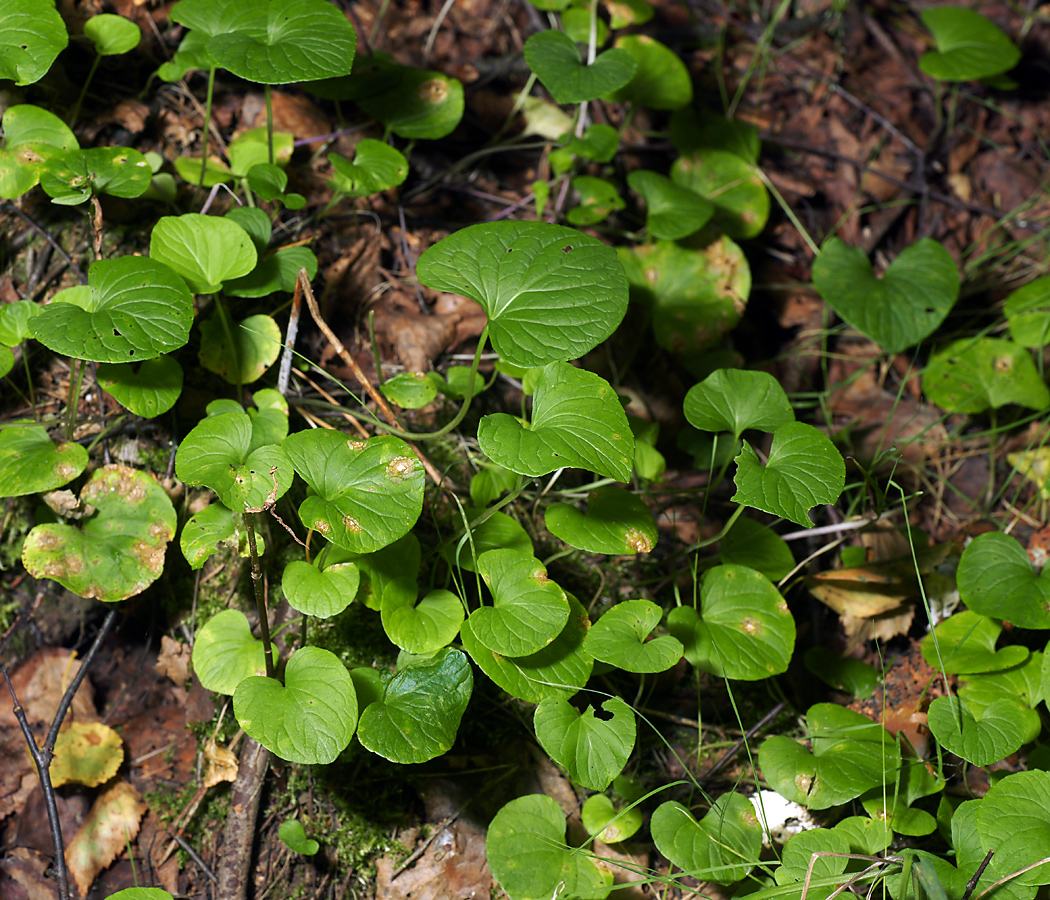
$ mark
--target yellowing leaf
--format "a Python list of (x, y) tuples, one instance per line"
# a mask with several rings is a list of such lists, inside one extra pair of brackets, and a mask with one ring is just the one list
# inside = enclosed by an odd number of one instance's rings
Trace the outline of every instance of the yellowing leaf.
[(123, 760), (124, 756), (121, 737), (116, 731), (100, 722), (77, 722), (72, 723), (59, 733), (50, 770), (51, 780), (54, 788), (69, 783), (77, 783), (92, 787), (105, 783), (115, 775)]
[(1038, 450), (1006, 454), (1009, 463), (1017, 468), (1019, 472), (1036, 485), (1041, 499), (1050, 501), (1050, 486), (1047, 481), (1050, 477), (1050, 447), (1045, 447)]
[(147, 809), (136, 790), (125, 782), (118, 782), (97, 798), (83, 824), (65, 851), (66, 863), (81, 895), (85, 896), (98, 874), (111, 864), (137, 836), (141, 820)]

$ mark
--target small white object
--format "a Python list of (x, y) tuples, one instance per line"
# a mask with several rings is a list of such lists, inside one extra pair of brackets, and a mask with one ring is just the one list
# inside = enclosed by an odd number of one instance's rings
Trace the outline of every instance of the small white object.
[(798, 803), (788, 800), (775, 791), (763, 790), (750, 797), (764, 831), (763, 842), (765, 846), (770, 846), (772, 840), (781, 845), (798, 833), (819, 827), (819, 823), (815, 821), (808, 809)]

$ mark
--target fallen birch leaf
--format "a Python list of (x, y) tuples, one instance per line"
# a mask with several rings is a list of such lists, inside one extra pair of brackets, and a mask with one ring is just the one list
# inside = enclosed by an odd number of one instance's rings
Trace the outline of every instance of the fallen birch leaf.
[(137, 836), (141, 820), (147, 809), (136, 790), (127, 782), (119, 782), (97, 797), (85, 821), (67, 848), (65, 854), (66, 863), (81, 895), (85, 896), (98, 874), (110, 865)]
[(59, 732), (50, 769), (52, 785), (56, 788), (67, 783), (76, 783), (91, 787), (95, 787), (108, 781), (114, 776), (123, 761), (124, 755), (121, 737), (116, 731), (100, 722), (73, 722)]

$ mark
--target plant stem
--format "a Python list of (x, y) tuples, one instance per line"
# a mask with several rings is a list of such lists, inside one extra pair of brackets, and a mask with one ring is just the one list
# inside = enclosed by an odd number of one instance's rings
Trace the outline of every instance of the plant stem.
[[(73, 358), (71, 362), (69, 404), (69, 417), (67, 427), (67, 436), (69, 440), (73, 439), (77, 407), (78, 407), (80, 386), (86, 365), (85, 361)], [(74, 379), (74, 369), (77, 373)], [(79, 361), (79, 369), (76, 367)]]
[(216, 307), (221, 324), (228, 343), (235, 371), (235, 382), (237, 389), (237, 401), (242, 403), (243, 388), (241, 364), (236, 343), (234, 339), (233, 328), (223, 301), (221, 295), (215, 294), (215, 301)]
[(271, 93), (271, 87), (268, 83), (264, 85), (264, 89), (267, 117), (267, 127), (268, 157), (270, 165), (274, 165), (273, 132), (273, 119)]
[(216, 66), (212, 66), (209, 70), (209, 74), (206, 93), (205, 116), (205, 120), (202, 135), (202, 164), (199, 185), (203, 189), (205, 177), (207, 161), (207, 156), (208, 134), (210, 127), (210, 116), (213, 98), (213, 93), (216, 70)]
[(69, 125), (71, 129), (75, 126), (81, 106), (101, 59), (100, 55), (96, 53), (94, 60), (75, 104), (70, 114)]
[(253, 513), (242, 513), (247, 535), (251, 559), (251, 573), (260, 625), (260, 630), (264, 649), (267, 677), (276, 678), (268, 620), (268, 614), (262, 582), (261, 568), (259, 564), (254, 528), (252, 519)]

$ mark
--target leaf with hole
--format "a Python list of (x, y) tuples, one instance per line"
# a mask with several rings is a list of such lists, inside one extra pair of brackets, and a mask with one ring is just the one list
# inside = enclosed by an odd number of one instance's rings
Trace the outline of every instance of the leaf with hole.
[(462, 717), (472, 693), (473, 677), (467, 657), (461, 651), (445, 648), (431, 658), (398, 671), (386, 685), (382, 699), (369, 705), (362, 714), (357, 734), (363, 746), (388, 760), (402, 764), (422, 763), (441, 755), (452, 747)]
[(600, 868), (586, 855), (574, 852), (565, 843), (566, 825), (565, 817), (554, 798), (540, 794), (530, 794), (511, 801), (501, 808), (488, 827), (485, 852), (494, 876), (511, 900), (537, 900), (560, 896), (589, 900), (604, 900), (613, 888), (613, 873), (605, 865)]
[(690, 388), (683, 403), (686, 420), (698, 430), (710, 432), (729, 432), (739, 438), (749, 428), (773, 433), (781, 426), (794, 421), (795, 416), (783, 387), (773, 376), (765, 372), (737, 369), (718, 369), (701, 382)]
[(1050, 629), (1050, 567), (1037, 572), (1022, 545), (1014, 537), (998, 532), (989, 532), (974, 539), (965, 549), (959, 562), (957, 581), (961, 600), (974, 612), (1000, 619), (1009, 620), (1013, 625), (1024, 628)]
[(762, 845), (762, 829), (751, 802), (735, 791), (728, 791), (720, 796), (701, 821), (697, 822), (686, 807), (675, 801), (664, 802), (653, 813), (650, 826), (653, 839), (659, 851), (686, 874), (702, 880), (727, 885), (746, 877), (758, 860)]
[(583, 825), (591, 835), (607, 844), (617, 843), (627, 840), (637, 833), (643, 823), (643, 816), (639, 807), (617, 809), (610, 798), (603, 794), (592, 794), (584, 803), (580, 813)]
[(770, 786), (787, 799), (817, 810), (839, 805), (859, 796), (869, 789), (893, 780), (901, 764), (900, 750), (894, 738), (879, 725), (857, 712), (829, 703), (821, 703), (810, 707), (807, 713), (807, 733), (812, 746), (812, 753), (800, 743), (786, 736), (776, 735), (767, 738), (759, 748), (759, 765)]
[(121, 55), (129, 52), (137, 47), (141, 39), (141, 31), (137, 25), (123, 16), (111, 14), (99, 14), (88, 19), (83, 26), (84, 35), (91, 40), (97, 53), (101, 56)]
[(534, 724), (537, 740), (554, 761), (564, 768), (573, 782), (595, 791), (604, 791), (621, 772), (634, 748), (636, 733), (634, 713), (620, 698), (609, 698), (600, 704), (605, 716), (596, 717), (594, 707), (588, 706), (580, 713), (564, 698), (555, 697), (542, 700), (535, 712)]
[[(201, 683), (207, 690), (226, 695), (233, 695), (238, 685), (246, 678), (265, 672), (265, 657), (262, 641), (254, 638), (246, 616), (238, 610), (227, 609), (215, 614), (199, 629), (195, 637), (192, 655), (193, 669)], [(272, 649), (276, 659), (276, 648)]]
[(545, 512), (545, 523), (549, 531), (570, 545), (589, 552), (616, 555), (647, 553), (656, 545), (658, 534), (653, 514), (642, 499), (630, 492), (616, 486), (606, 486), (589, 494), (586, 514), (580, 511), (576, 506), (564, 503), (552, 503)]
[(845, 486), (845, 468), (842, 456), (827, 436), (817, 428), (803, 423), (791, 422), (776, 428), (768, 459), (764, 466), (748, 443), (744, 442), (743, 449), (736, 459), (737, 471), (734, 479), (737, 489), (732, 500), (772, 514), (782, 516), (803, 527), (813, 527), (808, 515), (812, 507), (836, 502)]
[(628, 174), (627, 179), (629, 187), (641, 196), (647, 208), (646, 228), (650, 235), (659, 239), (677, 240), (686, 237), (703, 227), (713, 216), (716, 207), (710, 200), (658, 173), (646, 170), (637, 170)]
[(82, 150), (70, 150), (48, 156), (40, 175), (40, 186), (57, 205), (78, 205), (88, 200), (92, 195), (105, 194), (123, 198), (138, 198), (149, 187), (152, 177), (152, 170), (147, 160), (139, 151), (125, 147), (101, 147)]
[(146, 418), (154, 418), (170, 410), (178, 399), (183, 387), (183, 369), (176, 360), (169, 356), (161, 356), (137, 365), (130, 363), (99, 364), (96, 369), (99, 386), (133, 414)]
[(927, 74), (942, 81), (965, 81), (987, 78), (1004, 73), (1013, 68), (1021, 58), (1021, 52), (999, 28), (987, 18), (973, 10), (954, 6), (926, 8), (919, 15), (935, 39), (936, 49), (927, 52), (920, 59), (920, 68)]
[[(191, 569), (200, 569), (207, 559), (224, 547), (229, 547), (245, 559), (251, 555), (242, 517), (219, 503), (212, 503), (191, 517), (183, 526), (180, 541), (180, 548)], [(257, 555), (262, 556), (265, 551), (265, 540), (262, 534), (256, 534)]]
[(0, 197), (11, 199), (21, 196), (37, 184), (47, 159), (56, 153), (80, 148), (76, 138), (66, 124), (51, 112), (30, 104), (19, 104), (8, 108), (3, 115), (4, 146), (0, 151)]
[(68, 45), (68, 35), (66, 26), (51, 0), (5, 0), (0, 10), (0, 78), (9, 79), (19, 86), (31, 84), (43, 77), (59, 54)]
[(203, 419), (193, 428), (180, 445), (175, 458), (175, 471), (178, 478), (190, 485), (204, 485), (215, 491), (224, 505), (238, 514), (246, 508), (262, 507), (273, 489), (275, 477), (277, 481), (276, 500), (288, 491), (292, 481), (292, 465), (280, 446), (271, 444), (252, 449), (253, 422), (244, 411), (223, 413)]
[(630, 480), (634, 452), (634, 439), (621, 404), (613, 388), (599, 376), (566, 363), (552, 363), (545, 367), (536, 387), (531, 424), (527, 429), (514, 417), (503, 412), (483, 416), (478, 429), (478, 440), (482, 450), (497, 464), (521, 474), (537, 477), (564, 467), (582, 468), (622, 482)]
[(615, 41), (615, 48), (624, 50), (634, 59), (637, 68), (631, 80), (622, 88), (612, 94), (611, 99), (659, 110), (674, 110), (688, 105), (693, 99), (692, 79), (688, 70), (678, 54), (665, 45), (646, 35), (637, 34), (621, 36)]
[(381, 608), (382, 625), (389, 639), (401, 649), (414, 654), (428, 654), (448, 645), (458, 634), (465, 615), (463, 604), (457, 596), (448, 590), (438, 589), (432, 590), (417, 602), (414, 579), (411, 592), (388, 591), (383, 597)]
[(323, 569), (300, 560), (294, 560), (285, 567), (281, 581), (281, 589), (292, 608), (302, 613), (320, 618), (329, 618), (338, 614), (348, 607), (355, 597), (359, 586), (360, 576), (357, 566), (350, 562), (327, 566)]
[(686, 659), (694, 666), (720, 677), (753, 681), (786, 671), (795, 644), (795, 623), (781, 594), (761, 572), (742, 566), (720, 565), (704, 573), (701, 586), (700, 611), (691, 606), (678, 606), (668, 614), (668, 631), (682, 643)]
[(468, 618), (474, 638), (484, 646), (503, 656), (520, 657), (532, 654), (551, 644), (563, 630), (569, 615), (570, 606), (565, 593), (557, 584), (549, 580), (542, 564), (530, 555), (516, 550), (499, 549), (487, 551), (478, 558), (478, 571), (493, 597), (493, 605), (477, 608)]
[(161, 217), (152, 230), (150, 240), (150, 257), (166, 264), (183, 277), (193, 294), (218, 293), (224, 281), (240, 277), (252, 271), (257, 261), (257, 254), (252, 240), (247, 231), (231, 219), (188, 213), (182, 215)]
[(1003, 759), (1017, 750), (1024, 742), (1026, 729), (1021, 712), (1021, 705), (1017, 700), (1005, 698), (992, 703), (978, 719), (956, 696), (934, 698), (928, 710), (928, 724), (931, 732), (943, 748), (974, 765), (985, 766)]
[(305, 829), (301, 822), (297, 819), (290, 819), (281, 823), (278, 829), (278, 838), (293, 852), (308, 856), (316, 855), (320, 847), (319, 843), (315, 840), (307, 837)]
[[(979, 614), (974, 608), (957, 613), (939, 623), (934, 630), (921, 641), (921, 652), (928, 665), (938, 670), (951, 674), (962, 674), (992, 672), (1011, 668), (1025, 662), (1029, 655), (1027, 648), (1017, 645), (1009, 645), (996, 652), (995, 645), (1002, 630), (1002, 624), (987, 616)], [(997, 571), (995, 584), (999, 584), (999, 572)], [(1017, 543), (1011, 538), (1007, 538), (1013, 544)]]
[(334, 654), (324, 649), (307, 646), (296, 651), (286, 665), (283, 686), (277, 679), (253, 675), (242, 681), (237, 687), (233, 698), (234, 712), (241, 727), (258, 742), (284, 760), (307, 765), (332, 763), (348, 745), (354, 732), (358, 711), (356, 694), (348, 671)]
[(419, 257), (418, 277), (427, 286), (468, 296), (481, 304), (487, 314), (492, 344), (503, 360), (527, 368), (583, 356), (610, 335), (625, 314), (627, 299), (627, 284), (620, 266), (614, 260), (615, 251), (596, 239), (569, 228), (537, 222), (497, 222), (467, 226), (439, 242)]
[(958, 339), (932, 355), (923, 373), (922, 386), (929, 399), (949, 412), (973, 414), (1015, 403), (1038, 411), (1050, 405), (1050, 392), (1027, 351), (1009, 341), (992, 338)]
[(1040, 348), (1050, 343), (1050, 276), (1044, 276), (1012, 292), (1004, 302), (1003, 312), (1007, 319), (1011, 337), (1015, 343), (1027, 348)]
[(953, 307), (959, 295), (959, 274), (953, 259), (940, 243), (926, 237), (903, 250), (891, 264), (881, 279), (875, 277), (865, 252), (857, 247), (851, 247), (833, 236), (824, 245), (813, 266), (813, 284), (824, 300), (846, 322), (878, 343), (891, 355), (901, 352), (932, 334), (940, 325)]
[(403, 153), (383, 142), (363, 137), (356, 146), (353, 162), (338, 153), (328, 153), (328, 159), (336, 173), (331, 183), (334, 190), (351, 198), (366, 197), (402, 184), (407, 176), (408, 164)]
[(61, 487), (80, 475), (87, 466), (88, 453), (81, 445), (71, 442), (55, 445), (42, 425), (16, 425), (0, 430), (0, 497), (14, 497), (51, 491)]
[(261, 314), (250, 316), (242, 321), (232, 323), (232, 329), (228, 334), (222, 318), (225, 313), (218, 313), (215, 317), (201, 323), (201, 342), (198, 358), (204, 368), (219, 375), (230, 384), (250, 384), (258, 380), (276, 361), (282, 349), (280, 328), (272, 317)]
[(670, 635), (664, 635), (647, 640), (664, 615), (661, 608), (649, 600), (632, 600), (619, 603), (606, 612), (590, 629), (584, 644), (584, 651), (596, 659), (632, 673), (653, 673), (665, 671), (673, 666), (683, 655), (682, 642)]
[(724, 564), (747, 566), (760, 572), (768, 578), (775, 581), (787, 576), (795, 566), (794, 556), (787, 543), (772, 529), (749, 518), (741, 517), (732, 525), (719, 544), (721, 560)]
[(572, 179), (572, 186), (578, 195), (581, 203), (568, 211), (566, 218), (569, 223), (576, 226), (589, 226), (601, 222), (613, 212), (624, 208), (626, 204), (615, 185), (605, 179), (588, 176), (578, 176)]
[(125, 599), (141, 592), (158, 578), (163, 570), (166, 546), (175, 534), (177, 523), (175, 512), (165, 492), (149, 474), (118, 465), (108, 465), (96, 470), (80, 492), (80, 502), (97, 510), (93, 517), (84, 520), (82, 529), (63, 524), (36, 525), (25, 539), (22, 552), (23, 565), (35, 578), (52, 578), (80, 596), (111, 602)]
[(555, 640), (533, 654), (515, 658), (503, 656), (480, 643), (474, 636), (469, 619), (461, 625), (460, 638), (464, 648), (479, 667), (496, 685), (512, 695), (531, 703), (538, 703), (549, 697), (571, 698), (587, 683), (593, 668), (593, 658), (582, 649), (590, 621), (587, 613), (574, 597), (569, 594), (570, 612), (565, 626)]
[(548, 30), (533, 35), (526, 41), (524, 53), (527, 64), (559, 104), (579, 103), (593, 100), (617, 90), (629, 83), (637, 70), (637, 63), (628, 51), (616, 48), (598, 54), (593, 63), (584, 65), (576, 44), (571, 37), (560, 31)]
[(620, 248), (618, 252), (629, 282), (631, 300), (648, 308), (652, 313), (654, 335), (660, 346), (677, 354), (694, 355), (717, 346), (726, 334), (738, 324), (746, 306), (751, 286), (751, 276), (747, 261), (739, 246), (728, 238), (721, 237), (702, 249), (692, 249), (670, 241), (661, 241), (631, 248)]
[(757, 166), (734, 153), (719, 149), (703, 148), (689, 155), (679, 157), (672, 166), (671, 179), (678, 185), (708, 199), (715, 208), (709, 224), (711, 228), (735, 239), (754, 238), (763, 231), (769, 216), (770, 198)]
[(409, 532), (421, 514), (424, 484), (423, 468), (409, 446), (399, 439), (387, 436), (358, 441), (336, 431), (314, 430), (293, 434), (287, 438), (283, 447), (296, 470), (317, 494), (306, 498), (299, 506), (299, 515), (305, 526), (316, 530), (335, 544), (356, 553), (369, 553), (392, 543)]

